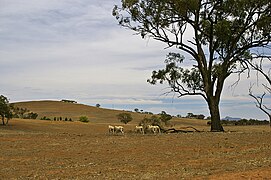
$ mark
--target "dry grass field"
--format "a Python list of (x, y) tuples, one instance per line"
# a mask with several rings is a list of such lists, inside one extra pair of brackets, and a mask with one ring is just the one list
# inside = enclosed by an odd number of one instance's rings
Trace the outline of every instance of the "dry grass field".
[(89, 117), (90, 123), (34, 120), (11, 119), (9, 126), (0, 126), (0, 179), (271, 179), (271, 132), (269, 126), (225, 126), (226, 133), (211, 133), (204, 120), (174, 119), (172, 124), (176, 128), (192, 126), (204, 132), (196, 132), (172, 134), (160, 134), (156, 135), (150, 134), (142, 135), (133, 132), (134, 127), (145, 115), (132, 113), (134, 120), (128, 124), (124, 125), (125, 135), (111, 135), (107, 133), (108, 124), (117, 124), (121, 125), (115, 117), (120, 111), (107, 110), (78, 104), (70, 104), (57, 102), (43, 101), (42, 102), (22, 103), (26, 107), (42, 116), (52, 117), (57, 116), (69, 116), (74, 119), (84, 115)]

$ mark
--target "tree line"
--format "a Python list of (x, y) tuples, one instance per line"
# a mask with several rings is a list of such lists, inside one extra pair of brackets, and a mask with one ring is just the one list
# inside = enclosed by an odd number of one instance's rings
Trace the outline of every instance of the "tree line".
[[(153, 115), (149, 117), (145, 117), (140, 121), (139, 125), (147, 125), (145, 124), (152, 125), (157, 125), (161, 127), (163, 122), (164, 125), (168, 125), (172, 117), (169, 113), (168, 115), (165, 111), (163, 111), (157, 115)], [(126, 124), (133, 120), (131, 113), (130, 113), (124, 112), (126, 113), (121, 113), (116, 116), (122, 123)]]
[[(238, 126), (253, 125), (268, 125), (269, 123), (269, 121), (265, 120), (261, 121), (263, 120), (251, 119), (243, 119), (239, 120), (221, 120), (221, 124), (223, 125), (234, 126)], [(211, 122), (209, 121), (206, 123), (209, 125), (211, 125)]]

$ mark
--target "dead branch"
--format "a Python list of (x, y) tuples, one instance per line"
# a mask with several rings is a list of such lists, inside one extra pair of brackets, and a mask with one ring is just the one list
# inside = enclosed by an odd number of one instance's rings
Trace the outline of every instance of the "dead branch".
[[(166, 133), (184, 133), (199, 132), (204, 132), (202, 131), (201, 131), (191, 126), (187, 126), (189, 127), (183, 127), (180, 129), (171, 128), (164, 131)], [(185, 129), (189, 129), (190, 128), (194, 130), (183, 130)]]

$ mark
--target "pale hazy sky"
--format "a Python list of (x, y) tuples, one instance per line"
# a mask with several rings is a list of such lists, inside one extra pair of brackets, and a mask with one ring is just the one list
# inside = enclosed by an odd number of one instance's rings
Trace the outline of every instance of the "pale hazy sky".
[[(172, 94), (166, 96), (162, 94), (168, 91), (165, 86), (161, 85), (151, 86), (146, 81), (151, 75), (152, 71), (164, 67), (164, 61), (166, 54), (170, 51), (177, 51), (173, 49), (164, 50), (165, 45), (150, 39), (143, 40), (131, 31), (120, 27), (112, 14), (112, 9), (115, 4), (120, 4), (120, 0), (59, 0), (55, 1), (41, 0), (0, 0), (0, 93), (8, 97), (11, 102), (34, 100), (52, 100), (71, 99), (89, 105), (101, 104), (101, 107), (132, 110), (136, 108), (158, 113), (164, 110), (174, 115), (178, 114), (185, 115), (189, 112), (209, 116), (207, 105), (201, 98), (189, 97), (180, 100)], [(228, 116), (237, 117), (268, 119), (265, 115), (255, 107), (253, 100), (248, 95), (248, 86), (254, 80), (247, 80), (245, 74), (237, 87), (231, 89), (231, 85), (237, 77), (230, 78), (226, 83), (221, 103), (221, 113), (222, 117)], [(254, 86), (254, 92), (261, 92), (260, 88)], [(270, 96), (265, 100), (270, 103)]]

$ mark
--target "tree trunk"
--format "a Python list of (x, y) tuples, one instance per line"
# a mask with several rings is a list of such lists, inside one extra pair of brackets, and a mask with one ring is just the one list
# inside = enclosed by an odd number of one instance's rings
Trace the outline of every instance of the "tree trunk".
[(211, 117), (211, 131), (216, 132), (224, 132), (224, 130), (221, 124), (220, 118), (219, 103), (220, 102), (215, 101), (214, 97), (213, 99), (209, 101), (208, 106), (209, 104), (209, 109)]
[(1, 116), (2, 120), (2, 124), (5, 125), (4, 116)]
[(7, 118), (5, 125), (8, 125), (10, 118)]

